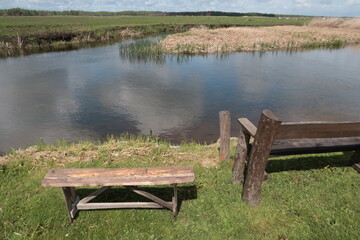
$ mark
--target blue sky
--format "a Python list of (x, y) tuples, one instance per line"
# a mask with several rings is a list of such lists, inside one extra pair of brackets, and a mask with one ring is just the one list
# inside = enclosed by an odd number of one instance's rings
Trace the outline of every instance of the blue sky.
[(267, 13), (290, 14), (312, 15), (323, 16), (360, 16), (360, 0), (0, 0), (0, 9), (14, 8), (17, 7), (28, 9), (47, 10), (75, 10), (98, 11), (113, 11), (136, 10), (146, 10), (150, 11), (154, 10), (163, 11), (217, 11), (240, 12), (258, 12)]

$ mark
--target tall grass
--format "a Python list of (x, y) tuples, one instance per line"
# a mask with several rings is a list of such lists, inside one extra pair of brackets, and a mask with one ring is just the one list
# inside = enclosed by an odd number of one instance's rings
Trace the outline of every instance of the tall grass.
[(119, 53), (122, 58), (125, 59), (129, 60), (131, 62), (143, 62), (148, 63), (146, 62), (164, 63), (165, 61), (165, 56), (162, 47), (159, 43), (158, 41), (154, 41), (146, 39), (142, 39), (140, 40), (136, 40), (136, 41), (125, 44), (120, 45), (119, 49)]

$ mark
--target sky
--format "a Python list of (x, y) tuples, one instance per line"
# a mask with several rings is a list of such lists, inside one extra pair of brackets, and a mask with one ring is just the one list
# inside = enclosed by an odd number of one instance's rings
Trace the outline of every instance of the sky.
[(100, 11), (121, 11), (132, 10), (136, 11), (140, 10), (153, 11), (215, 11), (238, 12), (256, 12), (282, 14), (293, 14), (319, 16), (335, 16), (360, 17), (360, 0), (10, 0), (0, 0), (0, 9), (16, 8), (17, 7), (26, 9), (45, 10), (54, 10), (58, 11), (69, 10)]

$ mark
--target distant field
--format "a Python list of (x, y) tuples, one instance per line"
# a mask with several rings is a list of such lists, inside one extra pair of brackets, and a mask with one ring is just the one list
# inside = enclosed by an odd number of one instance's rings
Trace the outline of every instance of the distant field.
[(183, 32), (200, 25), (205, 25), (209, 28), (215, 28), (237, 26), (262, 26), (285, 25), (303, 25), (309, 19), (299, 18), (251, 17), (181, 16), (0, 16), (0, 55), (9, 56), (19, 54), (23, 54), (23, 50), (33, 50), (41, 48), (44, 51), (49, 51), (45, 49), (66, 49), (69, 47), (76, 48), (83, 43), (93, 43), (111, 41), (115, 41), (130, 37), (134, 37), (145, 36), (151, 34), (163, 34)]
[(293, 18), (286, 19), (258, 17), (220, 17), (190, 16), (14, 16), (0, 16), (0, 35), (13, 35), (17, 33), (28, 34), (32, 34), (39, 31), (66, 30), (77, 30), (82, 31), (107, 28), (119, 26), (149, 25), (164, 24), (224, 24), (247, 25), (259, 25), (263, 26), (272, 25), (303, 25), (308, 19)]
[(109, 27), (121, 25), (134, 25), (169, 24), (231, 24), (254, 25), (267, 25), (290, 24), (301, 25), (308, 20), (301, 18), (283, 18), (251, 17), (216, 17), (194, 16), (14, 16), (0, 16), (0, 26), (3, 31), (5, 29), (10, 30), (13, 28), (24, 26), (56, 26), (60, 25), (64, 27), (68, 27), (71, 25), (75, 25), (83, 29), (90, 26), (103, 27)]

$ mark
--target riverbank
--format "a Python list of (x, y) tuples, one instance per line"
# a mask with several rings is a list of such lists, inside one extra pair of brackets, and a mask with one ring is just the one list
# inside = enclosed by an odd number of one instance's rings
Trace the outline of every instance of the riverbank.
[(205, 25), (210, 29), (235, 26), (263, 26), (286, 25), (302, 25), (309, 20), (306, 18), (287, 18), (265, 17), (221, 17), (191, 16), (89, 16), (0, 16), (0, 54), (4, 56), (16, 54), (17, 52), (38, 49), (52, 49), (56, 48), (61, 49), (81, 47), (80, 43), (86, 43), (116, 41), (132, 37), (146, 36), (150, 34), (179, 33), (201, 25)]
[(165, 53), (186, 54), (200, 54), (223, 53), (243, 51), (291, 50), (292, 49), (325, 47), (330, 48), (337, 48), (347, 45), (360, 43), (360, 20), (355, 18), (346, 20), (342, 19), (337, 19), (316, 20), (310, 23), (306, 26), (277, 26), (267, 27), (245, 28), (212, 29), (202, 28), (194, 28), (187, 32), (171, 35), (159, 43)]
[[(350, 153), (340, 153), (284, 157), (270, 160), (267, 170), (270, 174), (270, 179), (263, 184), (262, 203), (259, 207), (250, 207), (241, 201), (242, 186), (231, 185), (231, 174), (232, 162), (217, 163), (218, 154), (217, 145), (200, 145), (193, 143), (186, 143), (176, 147), (156, 139), (132, 137), (112, 138), (98, 145), (90, 143), (71, 144), (61, 141), (54, 145), (48, 145), (43, 142), (25, 149), (14, 151), (4, 156), (7, 162), (0, 163), (0, 195), (0, 234), (5, 239), (85, 239), (113, 238), (130, 239), (250, 239), (357, 239), (360, 203), (354, 200), (360, 198), (360, 175), (349, 165)], [(152, 167), (161, 166), (180, 166), (191, 165), (195, 167), (196, 179), (194, 183), (179, 186), (180, 210), (178, 218), (174, 221), (171, 212), (166, 210), (131, 210), (82, 211), (73, 223), (69, 226), (62, 195), (60, 189), (43, 187), (39, 184), (49, 169), (69, 167), (76, 168)], [(123, 189), (114, 188), (99, 200), (122, 201), (132, 199), (136, 201), (144, 200), (131, 195), (118, 195)], [(168, 188), (164, 185), (164, 192), (158, 188), (148, 190), (155, 191), (162, 197), (168, 197)], [(83, 188), (78, 191), (81, 196), (87, 195), (89, 189)], [(234, 155), (235, 146), (232, 146), (232, 159)]]

